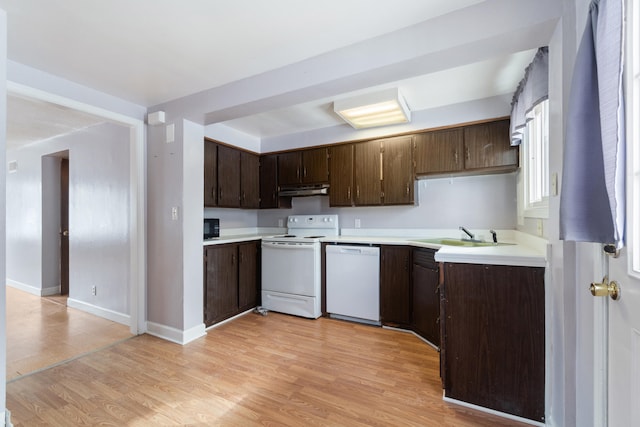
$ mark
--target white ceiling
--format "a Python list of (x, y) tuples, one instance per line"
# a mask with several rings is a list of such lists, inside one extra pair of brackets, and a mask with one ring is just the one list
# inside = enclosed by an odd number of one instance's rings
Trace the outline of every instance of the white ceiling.
[[(0, 0), (0, 8), (7, 11), (9, 60), (26, 65), (146, 107), (156, 105), (214, 88), (228, 87), (246, 79), (285, 69), (308, 59), (326, 56), (343, 49), (426, 22), (438, 17), (472, 8), (494, 14), (496, 10), (512, 13), (511, 8), (532, 3), (528, 0), (328, 0), (314, 2), (295, 0), (135, 0), (86, 1), (80, 0)], [(308, 99), (278, 108), (265, 103), (262, 109), (249, 108), (247, 113), (237, 112), (225, 124), (250, 135), (262, 138), (341, 124), (331, 110), (331, 102), (336, 98), (384, 87), (399, 87), (413, 111), (471, 100), (512, 93), (535, 52), (534, 46), (512, 43), (510, 47), (488, 51), (474, 59), (453, 61), (455, 66), (420, 75), (396, 76), (390, 72), (383, 83), (368, 87), (345, 86), (340, 94), (317, 93)], [(43, 139), (91, 124), (97, 119), (84, 114), (72, 114), (69, 110), (36, 102), (30, 107), (29, 100), (9, 98), (8, 143)], [(442, 37), (458, 38), (465, 33), (464, 28), (450, 28)], [(467, 38), (491, 38), (483, 34), (465, 34)], [(347, 60), (364, 62), (364, 58), (353, 57)], [(554, 1), (544, 0), (547, 6)]]

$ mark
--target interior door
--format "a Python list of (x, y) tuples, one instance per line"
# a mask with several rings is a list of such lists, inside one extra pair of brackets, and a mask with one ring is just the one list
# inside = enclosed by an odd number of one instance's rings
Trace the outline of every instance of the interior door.
[(609, 276), (612, 281), (616, 281), (620, 288), (620, 298), (616, 301), (608, 297), (609, 327), (608, 339), (609, 343), (608, 354), (608, 422), (610, 427), (619, 426), (640, 426), (640, 280), (628, 273), (627, 267), (628, 263), (626, 250), (623, 250), (620, 257), (609, 260)]
[(60, 180), (60, 253), (60, 295), (67, 295), (69, 292), (69, 214), (69, 159), (61, 159)]
[[(609, 329), (608, 338), (608, 423), (610, 427), (619, 426), (640, 426), (640, 277), (631, 272), (631, 253), (624, 247), (619, 257), (610, 259), (609, 266), (609, 278), (618, 282), (621, 290), (620, 298), (616, 301), (608, 298)], [(638, 215), (640, 195), (640, 154), (639, 150), (640, 136), (640, 124), (638, 120), (640, 109), (640, 26), (640, 6), (636, 0), (627, 0), (625, 8), (627, 37), (625, 71), (627, 130), (627, 193), (632, 196), (627, 198), (628, 213), (625, 226), (628, 243), (634, 244), (637, 251), (640, 244), (640, 230), (638, 230), (638, 221), (633, 218)]]

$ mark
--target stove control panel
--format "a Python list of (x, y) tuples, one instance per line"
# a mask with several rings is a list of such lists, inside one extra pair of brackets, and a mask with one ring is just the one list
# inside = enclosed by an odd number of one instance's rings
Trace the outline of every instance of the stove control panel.
[(288, 228), (291, 229), (309, 228), (320, 229), (338, 229), (338, 215), (292, 215), (288, 217)]

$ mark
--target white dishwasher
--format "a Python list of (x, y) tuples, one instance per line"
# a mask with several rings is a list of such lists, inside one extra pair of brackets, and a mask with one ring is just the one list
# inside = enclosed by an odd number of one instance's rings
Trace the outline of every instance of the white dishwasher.
[(327, 245), (326, 250), (326, 311), (333, 317), (376, 324), (380, 324), (379, 281), (379, 247), (361, 246)]

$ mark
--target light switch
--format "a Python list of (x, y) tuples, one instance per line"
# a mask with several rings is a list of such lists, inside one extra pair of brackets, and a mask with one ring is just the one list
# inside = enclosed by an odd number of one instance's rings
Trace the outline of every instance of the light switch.
[(174, 142), (175, 138), (175, 126), (173, 123), (166, 126), (166, 143), (170, 143)]
[(173, 221), (178, 220), (178, 207), (172, 207), (171, 211), (171, 215)]
[(355, 228), (361, 228), (361, 220), (359, 219), (355, 219), (355, 220), (354, 224)]
[(553, 196), (557, 196), (558, 194), (558, 174), (556, 173), (552, 173), (551, 178), (551, 195)]

